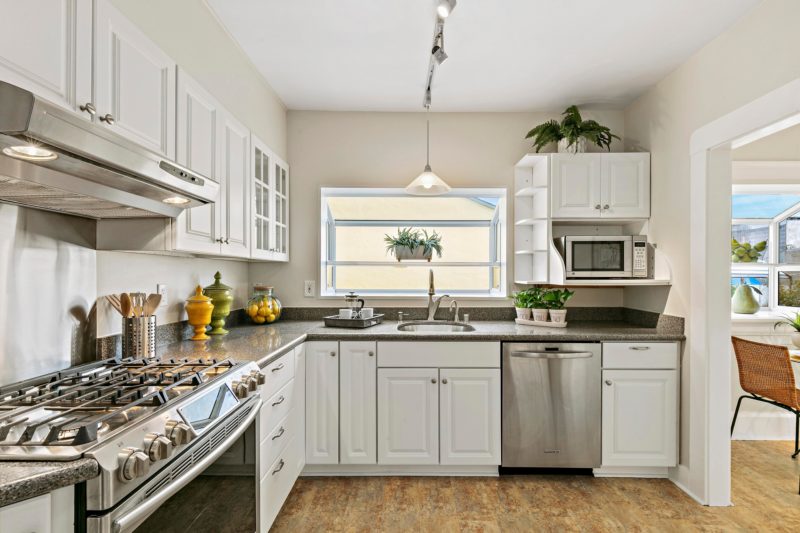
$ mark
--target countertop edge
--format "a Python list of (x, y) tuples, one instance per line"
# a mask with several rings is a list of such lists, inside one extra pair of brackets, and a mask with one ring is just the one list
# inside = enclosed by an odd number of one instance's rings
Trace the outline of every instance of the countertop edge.
[(256, 361), (260, 368), (264, 368), (281, 357), (285, 355), (298, 346), (307, 341), (308, 334), (306, 333), (278, 348), (277, 348), (260, 359)]
[[(78, 460), (61, 463), (50, 462), (46, 463), (31, 461), (18, 461), (0, 462), (0, 507), (2, 507), (48, 493), (63, 487), (74, 485), (98, 476), (100, 472), (99, 465), (95, 459), (83, 458)], [(56, 470), (50, 471), (37, 471), (29, 475), (24, 474), (9, 481), (4, 480), (3, 469), (35, 470), (49, 465)]]

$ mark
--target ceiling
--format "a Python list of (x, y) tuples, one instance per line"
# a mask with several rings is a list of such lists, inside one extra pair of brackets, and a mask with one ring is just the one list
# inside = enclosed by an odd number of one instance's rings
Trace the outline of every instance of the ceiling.
[[(436, 72), (433, 88), (432, 111), (522, 111), (559, 109), (573, 103), (621, 108), (665, 76), (757, 4), (759, 0), (611, 0), (596, 2), (589, 0), (460, 0), (445, 25), (445, 48), (450, 57)], [(322, 110), (421, 111), (434, 25), (436, 0), (206, 0), (217, 16), (290, 109)]]

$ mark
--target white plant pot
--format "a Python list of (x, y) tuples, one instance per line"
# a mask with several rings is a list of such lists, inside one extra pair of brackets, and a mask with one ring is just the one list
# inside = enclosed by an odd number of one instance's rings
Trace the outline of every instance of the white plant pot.
[(432, 249), (428, 254), (424, 254), (424, 248), (418, 247), (412, 251), (408, 248), (403, 246), (404, 247), (395, 247), (394, 250), (395, 256), (398, 262), (402, 260), (426, 260), (430, 262), (433, 253)]
[(791, 340), (795, 347), (800, 348), (800, 332), (795, 332), (791, 333)]
[(534, 309), (532, 310), (533, 318), (536, 321), (543, 321), (543, 322), (548, 320), (548, 309)]
[(531, 309), (529, 308), (521, 308), (515, 307), (517, 318), (526, 320), (530, 320), (531, 316)]
[(566, 322), (566, 318), (567, 310), (565, 309), (552, 309), (548, 312), (553, 323), (562, 323)]
[(565, 138), (560, 140), (557, 145), (558, 153), (582, 153), (586, 152), (587, 143), (585, 137), (580, 137), (576, 142), (569, 146), (569, 140)]

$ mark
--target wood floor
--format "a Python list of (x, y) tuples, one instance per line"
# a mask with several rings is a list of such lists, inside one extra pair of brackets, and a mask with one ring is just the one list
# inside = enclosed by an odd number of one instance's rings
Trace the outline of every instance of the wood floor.
[(477, 532), (509, 531), (800, 531), (800, 496), (798, 492), (800, 461), (791, 459), (792, 442), (734, 441), (732, 445), (733, 461), (732, 484), (733, 507), (712, 508), (699, 505), (668, 480), (611, 479), (574, 476), (513, 476), (497, 478), (300, 478), (272, 528), (273, 532), (393, 531)]

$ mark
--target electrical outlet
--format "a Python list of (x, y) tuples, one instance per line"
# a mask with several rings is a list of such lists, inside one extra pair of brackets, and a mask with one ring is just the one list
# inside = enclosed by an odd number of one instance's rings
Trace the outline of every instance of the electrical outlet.
[(161, 295), (161, 299), (159, 307), (163, 307), (168, 305), (168, 293), (166, 284), (157, 284), (157, 293)]
[(315, 281), (311, 280), (306, 280), (304, 283), (304, 297), (313, 297), (315, 292)]

